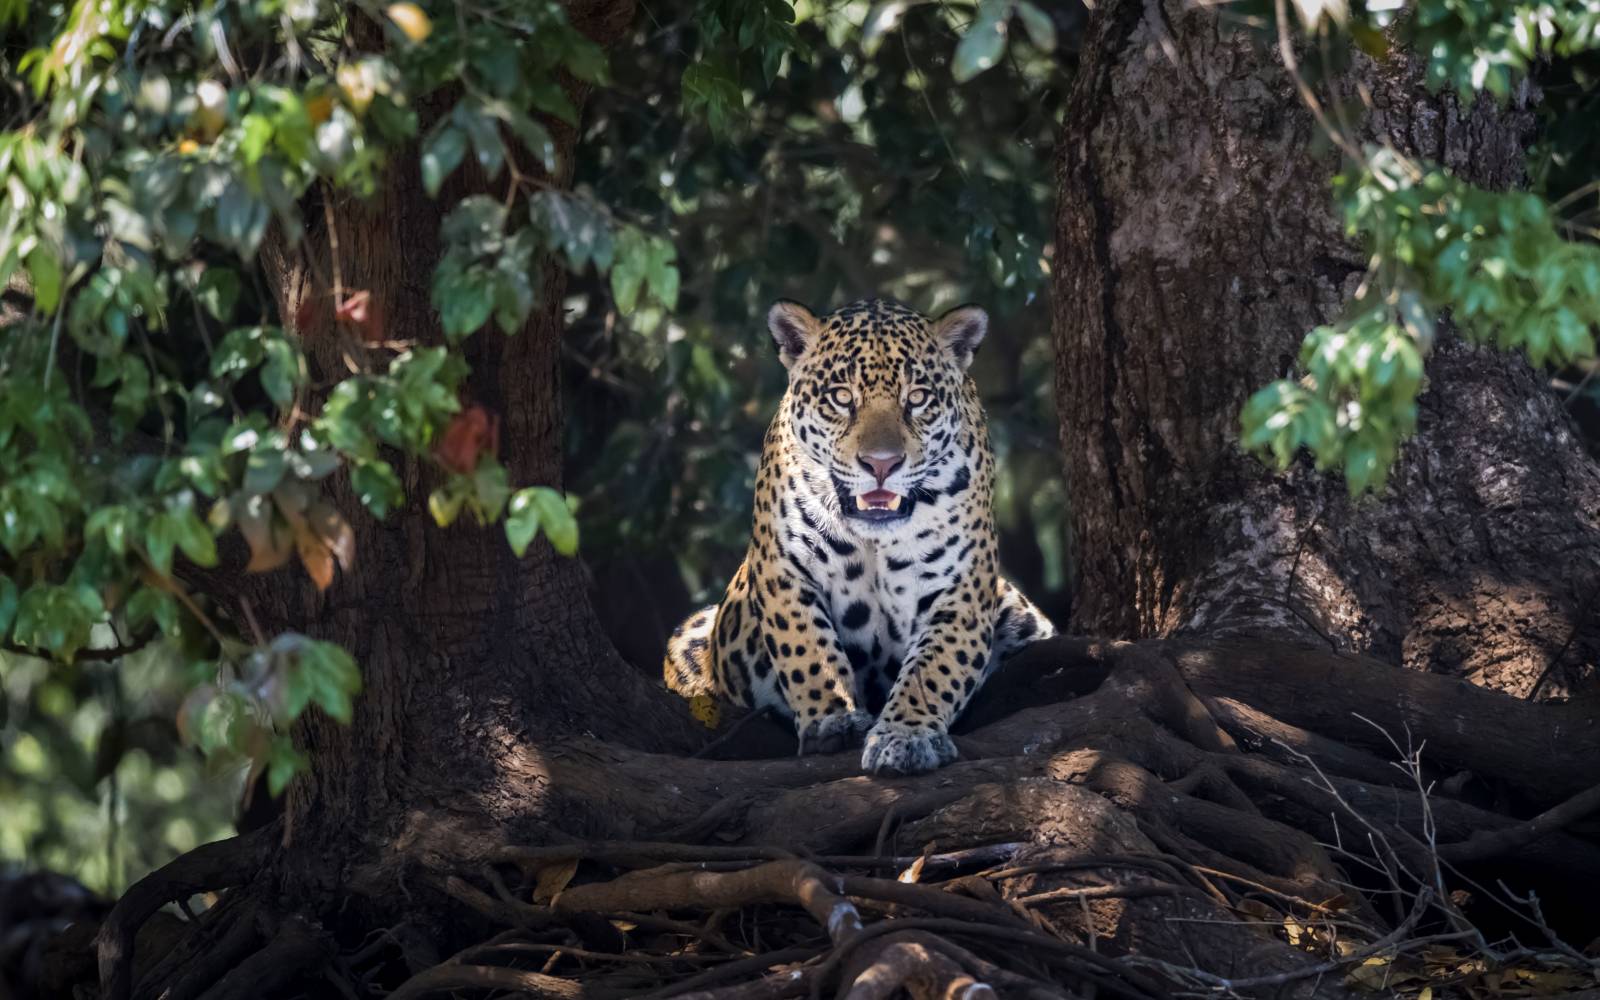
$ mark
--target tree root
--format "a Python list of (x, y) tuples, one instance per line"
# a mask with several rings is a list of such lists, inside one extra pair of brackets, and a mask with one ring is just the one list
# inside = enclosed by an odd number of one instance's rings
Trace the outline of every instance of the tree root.
[(103, 923), (96, 941), (101, 994), (107, 1000), (128, 1000), (132, 987), (133, 942), (141, 925), (164, 904), (206, 891), (245, 884), (254, 876), (267, 857), (276, 827), (268, 827), (251, 834), (202, 846), (145, 877), (128, 889)]
[[(1341, 972), (1369, 957), (1403, 962), (1425, 945), (1453, 948), (1489, 969), (1538, 962), (1592, 977), (1600, 963), (1565, 945), (1535, 895), (1484, 890), (1451, 867), (1514, 856), (1519, 883), (1600, 888), (1600, 854), (1581, 820), (1600, 806), (1600, 737), (1572, 726), (1555, 745), (1540, 727), (1574, 722), (1570, 706), (1533, 704), (1353, 658), (1275, 644), (1107, 643), (1059, 640), (1078, 686), (1097, 670), (1104, 683), (1070, 701), (1032, 706), (957, 737), (964, 759), (935, 773), (891, 780), (859, 776), (852, 756), (772, 760), (702, 760), (639, 754), (589, 742), (502, 761), (508, 797), (523, 789), (559, 788), (559, 815), (573, 819), (546, 842), (514, 843), (492, 824), (468, 828), (439, 813), (352, 862), (341, 902), (311, 908), (246, 888), (202, 918), (214, 945), (179, 973), (159, 969), (173, 997), (266, 995), (323, 966), (358, 985), (352, 996), (500, 991), (585, 1000), (797, 997), (1063, 997), (1065, 988), (1136, 1000), (1188, 992), (1205, 995), (1345, 996)], [(270, 855), (271, 837), (212, 845), (139, 882), (108, 919), (99, 938), (105, 997), (128, 997), (128, 942), (142, 920), (168, 899), (248, 880)], [(437, 946), (431, 958), (396, 934), (325, 935), (349, 900)], [(1515, 789), (1499, 811), (1439, 793), (1432, 779), (1465, 771)], [(1463, 887), (1540, 940), (1527, 946), (1474, 928), (1455, 890)], [(1396, 706), (1370, 704), (1377, 671), (1403, 694)]]

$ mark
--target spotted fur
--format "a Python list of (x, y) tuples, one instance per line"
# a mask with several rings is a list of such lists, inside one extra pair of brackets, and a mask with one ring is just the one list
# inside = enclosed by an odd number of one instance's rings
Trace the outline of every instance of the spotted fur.
[(794, 719), (803, 752), (831, 752), (865, 738), (862, 767), (869, 772), (921, 773), (957, 757), (948, 728), (1002, 658), (1030, 642), (1055, 634), (1050, 621), (999, 574), (992, 510), (993, 458), (983, 410), (967, 368), (988, 324), (982, 309), (962, 306), (933, 321), (897, 303), (868, 299), (818, 318), (797, 303), (779, 302), (769, 314), (769, 326), (789, 375), (789, 387), (767, 432), (757, 480), (752, 540), (720, 604), (695, 612), (672, 634), (664, 671), (669, 686), (687, 697), (705, 693), (750, 707), (771, 706)]

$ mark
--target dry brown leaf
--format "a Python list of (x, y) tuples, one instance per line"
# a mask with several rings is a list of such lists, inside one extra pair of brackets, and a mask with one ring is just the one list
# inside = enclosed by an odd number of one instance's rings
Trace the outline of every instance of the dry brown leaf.
[(295, 543), (301, 562), (319, 590), (326, 590), (332, 583), (334, 572), (334, 559), (332, 553), (312, 531), (304, 528), (297, 528), (295, 532)]
[(1553, 969), (1516, 969), (1515, 978), (1535, 995), (1557, 995), (1595, 986), (1594, 977), (1571, 970)]
[(920, 882), (920, 877), (926, 863), (927, 855), (923, 853), (898, 877), (898, 882), (914, 884)]
[(1390, 990), (1402, 983), (1427, 979), (1420, 973), (1394, 967), (1391, 957), (1374, 956), (1367, 959), (1360, 965), (1350, 970), (1346, 976), (1346, 981), (1349, 985), (1368, 991)]
[(576, 858), (543, 866), (538, 871), (532, 897), (534, 903), (553, 903), (574, 877), (579, 863)]
[(353, 566), (355, 551), (355, 542), (352, 528), (335, 507), (325, 501), (319, 501), (310, 508), (308, 519), (312, 528), (324, 544), (334, 555), (342, 569), (349, 571)]

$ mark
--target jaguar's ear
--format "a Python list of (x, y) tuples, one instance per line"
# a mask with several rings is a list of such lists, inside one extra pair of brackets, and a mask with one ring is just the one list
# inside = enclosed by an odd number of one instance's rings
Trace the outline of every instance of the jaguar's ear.
[(779, 351), (780, 358), (787, 369), (799, 359), (814, 340), (819, 326), (818, 320), (810, 310), (800, 303), (789, 300), (779, 300), (769, 309), (768, 320), (769, 330)]
[(934, 321), (933, 332), (935, 338), (947, 348), (963, 368), (968, 367), (978, 346), (986, 335), (988, 319), (986, 312), (980, 307), (968, 304), (951, 309)]

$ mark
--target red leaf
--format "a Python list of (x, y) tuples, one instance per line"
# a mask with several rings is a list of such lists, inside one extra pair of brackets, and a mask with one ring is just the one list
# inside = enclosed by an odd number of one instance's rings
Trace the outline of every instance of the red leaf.
[(326, 297), (313, 291), (308, 293), (302, 300), (296, 310), (294, 322), (295, 330), (303, 336), (309, 333), (325, 319)]
[(492, 455), (498, 452), (498, 417), (477, 405), (472, 405), (455, 415), (436, 446), (435, 455), (439, 462), (452, 471), (463, 474), (472, 472), (476, 468), (480, 456), (486, 452)]
[(366, 342), (377, 343), (383, 340), (380, 302), (373, 298), (369, 290), (352, 291), (336, 308), (335, 317), (339, 324)]

